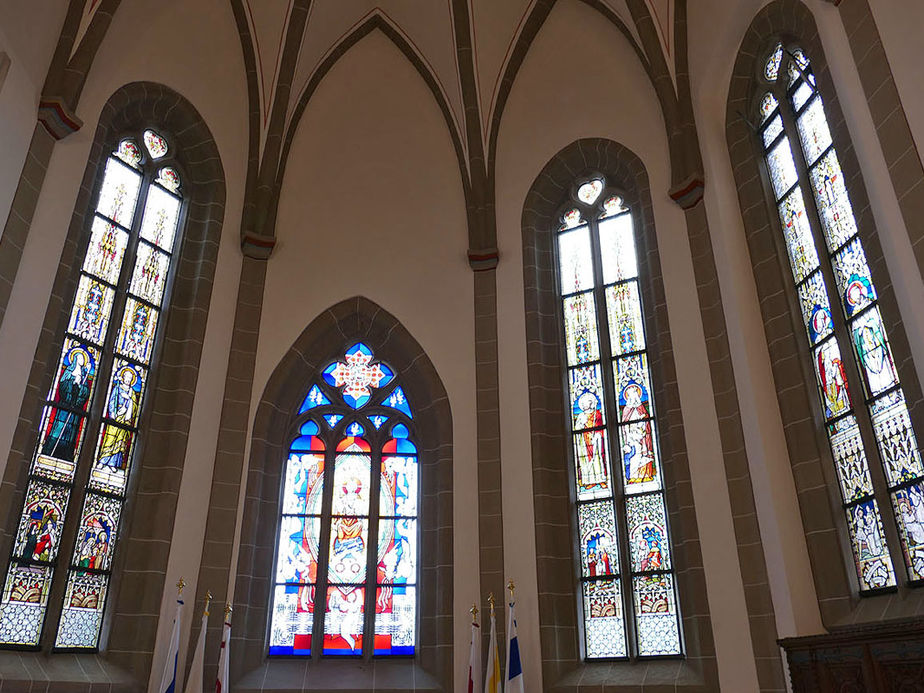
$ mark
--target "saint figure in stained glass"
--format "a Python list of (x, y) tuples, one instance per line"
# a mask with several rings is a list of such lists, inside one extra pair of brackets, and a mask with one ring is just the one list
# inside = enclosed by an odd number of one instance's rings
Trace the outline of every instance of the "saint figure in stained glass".
[(63, 409), (51, 408), (46, 426), (45, 435), (41, 450), (41, 455), (73, 463), (80, 436), (85, 420), (77, 414)]
[(40, 561), (47, 561), (52, 559), (57, 538), (60, 534), (60, 527), (62, 520), (61, 508), (47, 499), (42, 499), (27, 506), (26, 511), (27, 520), (23, 555), (33, 560)]
[(78, 567), (96, 569), (103, 568), (109, 551), (113, 528), (112, 518), (108, 517), (105, 513), (99, 513), (89, 518), (78, 537), (77, 562)]
[(124, 424), (133, 425), (139, 405), (139, 395), (141, 387), (141, 377), (134, 367), (126, 365), (115, 375), (105, 410), (105, 415), (111, 419)]

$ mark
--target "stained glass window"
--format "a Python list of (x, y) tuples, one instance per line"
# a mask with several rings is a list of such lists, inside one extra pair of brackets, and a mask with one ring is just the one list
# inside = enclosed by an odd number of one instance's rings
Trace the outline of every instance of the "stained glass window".
[[(55, 649), (93, 650), (98, 644), (122, 515), (161, 313), (167, 290), (181, 205), (179, 176), (174, 168), (161, 166), (169, 150), (166, 139), (150, 129), (137, 138), (124, 139), (106, 160), (60, 354), (35, 441), (26, 496), (0, 599), (0, 645), (38, 647), (49, 612), (58, 615), (58, 605), (48, 605), (53, 580), (66, 582), (54, 637)], [(72, 502), (81, 508), (72, 531), (65, 531), (65, 517)], [(80, 466), (89, 468), (84, 489), (74, 488)], [(64, 537), (75, 536), (71, 545), (61, 545)], [(156, 169), (152, 163), (155, 158), (162, 160)]]
[[(898, 583), (894, 565), (904, 563), (908, 581), (924, 580), (924, 468), (880, 309), (876, 291), (825, 112), (808, 57), (796, 47), (783, 51), (779, 45), (767, 58), (765, 74), (772, 86), (759, 102), (761, 139), (797, 295), (823, 416), (840, 489), (860, 593), (893, 587)], [(870, 470), (869, 464), (881, 465), (886, 483), (881, 488)], [(785, 64), (787, 79), (778, 79), (781, 64)], [(902, 544), (890, 549), (889, 534)]]
[(565, 212), (555, 242), (563, 324), (564, 354), (567, 367), (568, 422), (571, 430), (574, 489), (579, 540), (580, 582), (585, 657), (589, 659), (682, 655), (678, 606), (663, 489), (663, 462), (659, 454), (656, 413), (645, 328), (633, 216), (620, 197), (606, 191), (606, 180), (597, 178), (577, 184), (574, 205)]
[(350, 656), (413, 655), (416, 651), (419, 473), (411, 407), (391, 368), (377, 359), (367, 344), (355, 343), (324, 369), (319, 380), (309, 387), (296, 416), (293, 437), (286, 460), (276, 564), (276, 584), (272, 596), (269, 654), (292, 656)]

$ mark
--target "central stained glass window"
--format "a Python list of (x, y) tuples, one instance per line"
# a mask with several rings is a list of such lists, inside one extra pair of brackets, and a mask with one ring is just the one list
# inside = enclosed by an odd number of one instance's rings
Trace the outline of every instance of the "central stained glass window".
[(556, 241), (568, 387), (567, 411), (572, 435), (573, 478), (578, 530), (585, 656), (589, 659), (682, 655), (674, 571), (663, 491), (663, 470), (658, 445), (656, 415), (644, 322), (632, 213), (600, 177), (578, 184), (571, 204), (564, 213)]
[(332, 656), (414, 655), (416, 644), (416, 605), (418, 562), (418, 465), (412, 411), (392, 368), (376, 360), (368, 346), (357, 342), (323, 371), (321, 379), (310, 386), (294, 420), (283, 482), (269, 651), (269, 655)]

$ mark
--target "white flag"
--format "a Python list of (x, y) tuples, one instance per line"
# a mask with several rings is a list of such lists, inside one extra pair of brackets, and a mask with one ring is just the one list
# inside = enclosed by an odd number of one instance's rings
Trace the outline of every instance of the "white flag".
[(468, 685), (467, 689), (468, 693), (481, 693), (481, 643), (480, 628), (478, 624), (473, 621), (472, 626), (470, 655)]
[(165, 661), (161, 684), (159, 688), (160, 693), (176, 693), (177, 687), (177, 670), (182, 608), (184, 602), (178, 597), (173, 626), (173, 628), (167, 654)]
[(216, 683), (216, 693), (227, 693), (230, 691), (229, 682), (229, 654), (231, 627), (230, 620), (230, 613), (226, 617), (223, 628), (221, 647), (218, 666), (218, 673)]
[(517, 635), (517, 627), (515, 615), (515, 601), (509, 602), (508, 625), (507, 629), (508, 637), (508, 644), (505, 670), (506, 674), (506, 680), (503, 693), (524, 693), (525, 689)]
[(501, 679), (496, 632), (496, 622), (493, 608), (492, 606), (490, 620), (490, 636), (484, 693), (501, 693)]
[(204, 680), (204, 657), (207, 625), (209, 613), (208, 608), (207, 602), (202, 618), (200, 632), (194, 652), (192, 664), (185, 688), (185, 693), (202, 693)]

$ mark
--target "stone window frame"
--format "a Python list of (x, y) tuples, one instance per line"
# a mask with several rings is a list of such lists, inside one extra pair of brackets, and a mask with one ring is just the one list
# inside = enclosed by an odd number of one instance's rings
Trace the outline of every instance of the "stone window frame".
[[(759, 136), (755, 128), (757, 105), (767, 86), (762, 78), (764, 58), (779, 41), (785, 46), (799, 46), (810, 60), (852, 204), (909, 411), (916, 432), (924, 432), (924, 402), (893, 287), (885, 261), (867, 191), (813, 15), (800, 0), (775, 0), (756, 14), (741, 43), (731, 78), (726, 115), (726, 136), (768, 345), (772, 370), (822, 621), (827, 628), (910, 617), (924, 609), (924, 590), (907, 586), (901, 578), (896, 590), (860, 596), (833, 462), (812, 391), (816, 386), (803, 349), (804, 333), (788, 262), (781, 244), (778, 218), (771, 199), (768, 175)], [(904, 560), (895, 566), (897, 576), (904, 572)]]
[[(544, 682), (557, 690), (576, 691), (591, 682), (615, 691), (647, 691), (668, 684), (691, 691), (717, 690), (718, 682), (715, 652), (672, 347), (647, 171), (638, 156), (622, 145), (607, 139), (589, 138), (576, 141), (562, 149), (547, 163), (528, 191), (522, 215), (525, 302), (533, 484), (535, 507), (540, 638)], [(602, 174), (610, 187), (623, 191), (625, 205), (632, 210), (636, 232), (640, 290), (646, 310), (644, 319), (655, 399), (658, 403), (659, 439), (684, 646), (684, 658), (647, 658), (634, 661), (585, 661), (581, 656), (581, 626), (578, 616), (577, 532), (570, 479), (570, 438), (565, 411), (565, 372), (553, 241), (559, 227), (558, 215), (576, 180), (593, 177)]]
[[(354, 690), (452, 690), (453, 668), (453, 473), (452, 418), (448, 395), (428, 355), (397, 318), (365, 297), (356, 296), (326, 309), (305, 328), (274, 369), (259, 400), (253, 422), (234, 594), (235, 607), (232, 640), (231, 680), (236, 691), (292, 689), (319, 691)], [(390, 365), (413, 410), (419, 469), (418, 634), (417, 652), (413, 657), (329, 658), (268, 656), (269, 631), (282, 474), (297, 410), (312, 383), (320, 381), (327, 365), (358, 341), (368, 345), (377, 360)]]
[[(51, 653), (64, 582), (56, 584), (50, 596), (41, 652), (0, 651), (0, 679), (7, 681), (43, 681), (83, 686), (90, 690), (144, 690), (152, 660), (189, 429), (226, 201), (224, 174), (215, 139), (194, 106), (182, 96), (164, 85), (150, 82), (132, 82), (116, 90), (102, 108), (54, 280), (0, 491), (0, 506), (8, 509), (0, 526), (0, 555), (9, 555), (26, 486), (36, 430), (55, 369), (84, 252), (89, 241), (94, 196), (102, 180), (106, 159), (126, 135), (152, 129), (170, 138), (184, 193), (170, 295), (165, 297), (165, 323), (158, 340), (159, 358), (150, 378), (147, 400), (139, 422), (139, 439), (134, 459), (135, 470), (125, 501), (119, 547), (111, 568), (112, 580), (97, 653)], [(72, 545), (77, 523), (70, 515), (80, 513), (80, 503), (70, 503), (62, 547)]]

